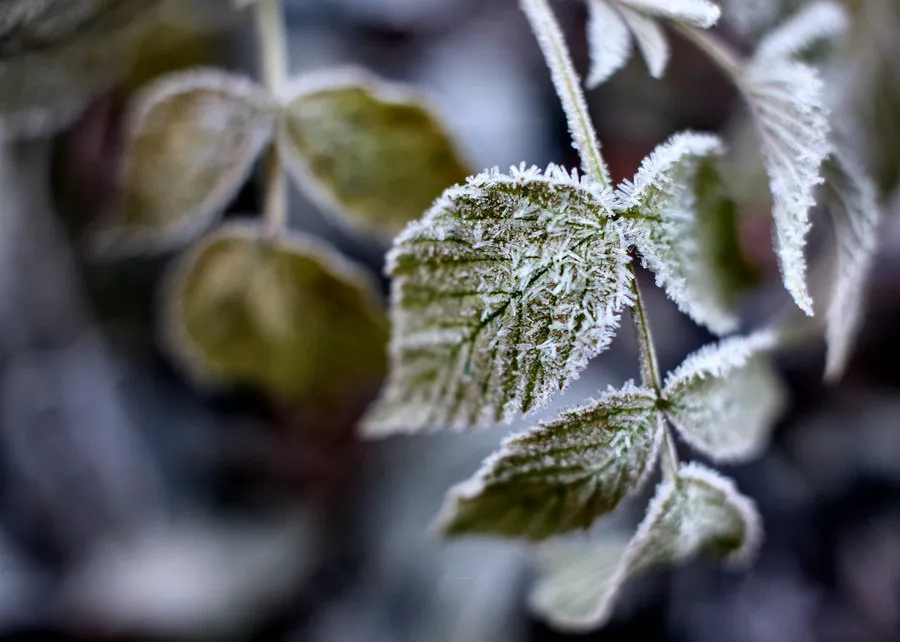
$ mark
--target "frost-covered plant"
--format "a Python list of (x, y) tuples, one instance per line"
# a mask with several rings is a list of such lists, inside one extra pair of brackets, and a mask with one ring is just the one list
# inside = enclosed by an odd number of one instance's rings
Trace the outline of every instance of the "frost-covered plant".
[[(750, 561), (760, 541), (761, 523), (753, 504), (728, 480), (700, 464), (679, 462), (674, 435), (716, 463), (748, 460), (761, 452), (784, 403), (784, 393), (769, 360), (784, 338), (784, 324), (733, 336), (699, 350), (666, 376), (659, 369), (648, 317), (633, 266), (638, 257), (674, 303), (697, 323), (722, 336), (735, 332), (741, 324), (733, 309), (735, 294), (715, 222), (729, 202), (716, 166), (725, 144), (715, 135), (688, 132), (675, 135), (646, 158), (633, 180), (612, 185), (568, 48), (548, 0), (520, 0), (549, 66), (582, 165), (581, 171), (523, 166), (484, 172), (447, 191), (396, 238), (386, 269), (392, 280), (390, 366), (387, 384), (364, 426), (368, 436), (473, 428), (512, 420), (538, 409), (570, 384), (612, 341), (624, 312), (630, 311), (640, 349), (641, 381), (603, 392), (599, 398), (508, 439), (472, 478), (451, 490), (437, 524), (448, 535), (487, 534), (541, 541), (588, 528), (639, 490), (661, 458), (662, 480), (634, 537), (622, 542), (549, 541), (538, 549), (542, 574), (532, 595), (533, 608), (561, 628), (583, 629), (601, 625), (610, 616), (617, 591), (628, 578), (648, 568), (710, 553), (734, 562)], [(762, 38), (752, 56), (745, 59), (707, 29), (719, 21), (720, 9), (708, 0), (588, 0), (591, 65), (588, 86), (599, 84), (624, 65), (635, 40), (653, 76), (663, 75), (669, 55), (665, 23), (697, 45), (735, 84), (748, 106), (771, 188), (775, 244), (784, 285), (804, 314), (815, 314), (805, 257), (810, 211), (820, 193), (836, 220), (837, 262), (825, 318), (829, 378), (839, 377), (846, 363), (859, 319), (862, 292), (875, 248), (878, 211), (874, 187), (846, 149), (833, 140), (822, 73), (802, 57), (811, 46), (841, 33), (847, 18), (834, 2), (815, 2)]]

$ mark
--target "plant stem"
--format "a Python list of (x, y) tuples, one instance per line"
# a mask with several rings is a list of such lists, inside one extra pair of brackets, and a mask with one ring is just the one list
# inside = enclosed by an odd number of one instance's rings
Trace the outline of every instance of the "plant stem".
[[(634, 302), (632, 310), (632, 317), (636, 339), (638, 344), (640, 361), (642, 383), (646, 387), (652, 388), (656, 393), (658, 398), (662, 399), (662, 383), (659, 366), (648, 318), (641, 291), (632, 265), (631, 267)], [(677, 475), (679, 464), (674, 442), (668, 425), (663, 425), (663, 469), (664, 479), (673, 483)]]
[(551, 72), (552, 79), (566, 115), (574, 145), (580, 155), (583, 171), (603, 186), (609, 185), (609, 174), (600, 149), (600, 145), (588, 110), (584, 94), (581, 87), (581, 79), (576, 70), (559, 24), (547, 0), (521, 0), (521, 6), (531, 25)]
[[(284, 18), (281, 0), (259, 0), (256, 4), (256, 23), (260, 62), (260, 75), (267, 90), (276, 98), (280, 97), (287, 75), (287, 64), (288, 58)], [(266, 226), (271, 234), (276, 236), (282, 234), (287, 227), (288, 209), (288, 187), (286, 177), (276, 145), (272, 145), (267, 154), (265, 169), (265, 190), (263, 215)]]
[(687, 39), (710, 58), (734, 83), (740, 87), (744, 72), (744, 65), (739, 54), (725, 41), (706, 30), (674, 21), (673, 27)]

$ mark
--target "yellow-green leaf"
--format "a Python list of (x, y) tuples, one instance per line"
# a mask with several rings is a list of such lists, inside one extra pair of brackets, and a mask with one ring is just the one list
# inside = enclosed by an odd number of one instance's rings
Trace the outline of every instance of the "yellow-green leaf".
[(388, 322), (368, 274), (319, 242), (299, 235), (273, 238), (251, 224), (221, 226), (178, 260), (170, 277), (164, 300), (165, 346), (199, 383), (248, 386), (267, 391), (280, 399), (327, 411), (346, 401), (347, 396), (376, 388), (384, 372)]
[(300, 82), (299, 92), (289, 99), (285, 108), (280, 144), (287, 166), (301, 187), (328, 209), (335, 212), (354, 227), (389, 236), (400, 230), (409, 221), (419, 218), (444, 189), (464, 181), (469, 172), (442, 124), (419, 98), (362, 73), (353, 72), (343, 75), (330, 74)]
[(98, 234), (97, 249), (101, 252), (126, 253), (164, 248), (187, 239), (203, 230), (217, 217), (247, 179), (256, 159), (272, 137), (275, 115), (273, 105), (265, 91), (250, 81), (225, 72), (209, 69), (172, 73), (149, 85), (135, 100), (128, 119), (128, 135), (117, 202), (104, 223), (106, 228)]

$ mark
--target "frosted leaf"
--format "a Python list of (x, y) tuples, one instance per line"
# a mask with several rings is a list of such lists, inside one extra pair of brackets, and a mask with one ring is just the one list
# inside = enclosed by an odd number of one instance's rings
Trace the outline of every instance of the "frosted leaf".
[(812, 299), (809, 294), (806, 277), (807, 268), (804, 253), (809, 228), (809, 209), (815, 205), (814, 194), (816, 186), (823, 182), (819, 167), (830, 150), (829, 140), (830, 126), (824, 102), (823, 84), (817, 71), (803, 63), (787, 59), (777, 60), (764, 58), (752, 60), (740, 82), (749, 103), (759, 137), (773, 197), (773, 217), (775, 225), (775, 245), (785, 286), (800, 308), (809, 315), (813, 315)]
[(830, 39), (844, 34), (849, 27), (849, 18), (845, 9), (835, 2), (823, 1), (805, 6), (792, 17), (770, 33), (760, 42), (755, 55), (756, 60), (771, 60), (775, 61), (790, 58), (802, 54), (819, 41)]
[(605, 81), (626, 64), (631, 53), (632, 34), (653, 78), (661, 78), (667, 66), (670, 54), (668, 41), (658, 19), (667, 19), (707, 29), (716, 23), (720, 14), (718, 7), (706, 0), (588, 0), (589, 13), (588, 38), (592, 62), (591, 71), (587, 81), (588, 87), (595, 87)]
[(294, 234), (273, 238), (252, 224), (222, 225), (179, 258), (167, 279), (163, 300), (163, 346), (200, 386), (243, 385), (263, 390), (282, 400), (302, 404), (307, 409), (333, 413), (351, 397), (376, 387), (384, 371), (388, 324), (374, 284), (368, 274), (317, 240)]
[(97, 233), (96, 250), (102, 253), (127, 253), (161, 249), (183, 241), (202, 231), (217, 217), (247, 179), (258, 156), (271, 139), (275, 120), (274, 105), (265, 92), (250, 81), (226, 72), (209, 69), (178, 72), (161, 78), (145, 88), (135, 100), (127, 117), (127, 136), (117, 201), (105, 224), (108, 228)]
[(657, 401), (654, 391), (629, 385), (619, 391), (610, 391), (595, 403), (566, 411), (557, 418), (505, 441), (500, 451), (488, 459), (473, 478), (451, 489), (439, 522), (442, 530), (450, 536), (480, 533), (539, 540), (570, 531), (588, 528), (598, 517), (615, 509), (621, 501), (638, 489), (657, 462), (663, 431), (663, 419), (656, 407)]
[[(155, 16), (158, 2), (154, 0), (118, 0), (113, 8), (96, 16), (79, 14), (73, 1), (71, 14), (65, 9), (70, 1), (54, 3), (14, 2), (7, 0), (0, 10), (0, 26), (4, 16), (11, 30), (0, 33), (0, 49), (16, 55), (0, 57), (0, 139), (43, 136), (57, 132), (72, 123), (94, 97), (109, 89), (132, 68), (137, 54), (136, 42)], [(43, 20), (51, 21), (42, 29)], [(29, 25), (20, 29), (23, 20)]]
[(618, 188), (619, 209), (629, 214), (625, 220), (626, 238), (636, 246), (645, 266), (656, 274), (657, 284), (665, 288), (670, 298), (694, 320), (721, 335), (734, 330), (738, 321), (731, 309), (733, 293), (729, 274), (724, 272), (719, 250), (718, 226), (707, 217), (701, 208), (716, 207), (715, 194), (708, 193), (716, 188), (714, 170), (707, 170), (704, 166), (709, 159), (722, 154), (723, 146), (718, 137), (687, 132), (675, 135), (645, 159), (633, 182), (625, 182)]
[(368, 423), (368, 434), (474, 427), (514, 418), (539, 407), (578, 376), (589, 360), (607, 348), (619, 324), (621, 308), (631, 303), (631, 278), (628, 255), (619, 229), (611, 220), (612, 193), (553, 166), (546, 172), (522, 168), (504, 176), (495, 170), (469, 179), (466, 185), (449, 189), (420, 221), (414, 222), (399, 236), (389, 256), (387, 272), (393, 277), (392, 292), (393, 328), (390, 375), (380, 403)]
[(621, 12), (633, 35), (652, 77), (659, 79), (664, 75), (670, 56), (670, 50), (668, 41), (663, 29), (656, 20), (622, 6)]
[(613, 7), (605, 0), (588, 0), (589, 17), (587, 31), (587, 39), (590, 50), (591, 62), (590, 72), (586, 80), (587, 87), (593, 88), (606, 81), (626, 64), (631, 54), (632, 44), (631, 33), (620, 12)]
[(279, 137), (279, 146), (289, 169), (301, 188), (354, 226), (392, 238), (408, 222), (421, 216), (445, 188), (464, 182), (469, 172), (444, 127), (421, 97), (401, 88), (390, 85), (362, 71), (349, 70), (340, 73), (331, 72), (301, 79), (284, 109), (283, 125)]
[(602, 542), (596, 548), (586, 544), (557, 544), (542, 551), (539, 564), (541, 575), (530, 597), (531, 608), (555, 627), (566, 631), (583, 632), (603, 626), (612, 614), (619, 591), (632, 578), (640, 573), (658, 566), (684, 563), (701, 554), (721, 558), (732, 564), (745, 564), (755, 555), (761, 540), (760, 518), (753, 502), (738, 492), (731, 481), (704, 467), (694, 464), (681, 466), (675, 483), (661, 483), (637, 532), (627, 545), (616, 542)]
[(721, 12), (717, 5), (707, 0), (613, 0), (621, 5), (650, 16), (681, 22), (706, 29), (712, 27), (718, 22)]
[(833, 380), (840, 378), (846, 367), (859, 327), (864, 303), (866, 286), (873, 264), (878, 245), (878, 231), (881, 215), (875, 186), (862, 168), (845, 153), (836, 153), (826, 160), (824, 167), (827, 184), (828, 202), (834, 223), (837, 243), (836, 273), (826, 318), (826, 335), (828, 346), (826, 369), (826, 379)]
[(667, 377), (664, 394), (668, 404), (667, 415), (682, 437), (694, 448), (717, 461), (746, 460), (758, 455), (765, 445), (775, 422), (783, 409), (784, 394), (777, 376), (766, 360), (766, 353), (775, 348), (776, 338), (772, 332), (760, 332), (749, 336), (726, 339), (716, 345), (708, 345), (687, 358), (682, 365)]

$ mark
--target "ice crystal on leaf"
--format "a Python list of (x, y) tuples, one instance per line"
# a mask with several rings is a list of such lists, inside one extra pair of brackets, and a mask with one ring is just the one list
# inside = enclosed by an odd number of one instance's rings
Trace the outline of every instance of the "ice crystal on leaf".
[(773, 213), (776, 249), (785, 286), (801, 309), (809, 315), (814, 313), (806, 279), (807, 266), (804, 252), (809, 228), (809, 210), (816, 204), (813, 196), (816, 187), (823, 182), (819, 167), (830, 150), (828, 140), (830, 127), (824, 103), (822, 82), (816, 69), (790, 59), (775, 61), (767, 58), (752, 62), (745, 75), (745, 88), (760, 140), (773, 198)]
[(683, 563), (699, 555), (720, 557), (733, 564), (747, 563), (757, 551), (761, 537), (760, 519), (752, 501), (738, 492), (730, 481), (699, 465), (689, 464), (681, 467), (674, 483), (664, 482), (659, 485), (645, 517), (630, 542), (570, 543), (560, 543), (549, 546), (543, 551), (540, 562), (541, 576), (531, 595), (531, 608), (558, 628), (575, 632), (593, 629), (605, 623), (612, 614), (618, 592), (633, 577), (644, 571), (661, 565)]
[(663, 432), (662, 418), (656, 407), (657, 399), (654, 391), (629, 385), (621, 390), (608, 392), (597, 402), (564, 412), (557, 418), (506, 440), (498, 453), (488, 459), (475, 477), (451, 490), (440, 521), (442, 530), (451, 535), (478, 533), (523, 537), (538, 540), (569, 531), (588, 528), (597, 517), (615, 509), (622, 500), (638, 489), (657, 459)]
[(632, 295), (628, 253), (619, 226), (612, 220), (613, 195), (590, 181), (551, 166), (544, 174), (535, 168), (514, 170), (509, 176), (491, 170), (447, 191), (420, 221), (414, 222), (398, 237), (388, 259), (387, 271), (393, 278), (391, 371), (380, 402), (366, 423), (369, 434), (472, 427), (510, 419), (539, 407), (578, 376), (589, 360), (608, 346), (619, 323), (621, 310), (630, 303)]
[(784, 397), (780, 382), (766, 359), (766, 353), (775, 348), (776, 338), (772, 332), (764, 331), (745, 337), (731, 338), (703, 348), (686, 359), (682, 365), (668, 376), (664, 391), (668, 406), (667, 415), (684, 439), (696, 449), (715, 460), (722, 461), (746, 460), (757, 455), (764, 446), (773, 426), (783, 407)]
[(628, 215), (624, 222), (627, 238), (636, 246), (645, 266), (656, 274), (658, 285), (665, 287), (669, 297), (696, 322), (706, 326), (719, 335), (732, 331), (737, 327), (737, 319), (731, 310), (732, 294), (726, 275), (722, 273), (716, 248), (715, 227), (707, 224), (700, 210), (708, 204), (698, 200), (698, 175), (706, 162), (722, 153), (722, 142), (715, 136), (690, 133), (683, 133), (675, 136), (645, 159), (634, 181), (622, 184), (618, 191), (618, 209)]
[(827, 202), (833, 218), (837, 243), (835, 274), (826, 320), (826, 335), (828, 346), (826, 377), (831, 380), (839, 378), (845, 369), (859, 326), (864, 303), (865, 285), (871, 271), (878, 243), (877, 233), (881, 216), (875, 186), (853, 159), (845, 152), (837, 153), (828, 159), (824, 166), (827, 183)]
[(588, 87), (594, 87), (604, 82), (628, 62), (634, 40), (643, 57), (652, 76), (656, 78), (663, 77), (670, 55), (668, 40), (658, 19), (665, 19), (706, 28), (716, 24), (720, 14), (718, 7), (706, 0), (588, 0), (589, 15), (588, 36), (591, 58), (591, 70), (587, 80)]

